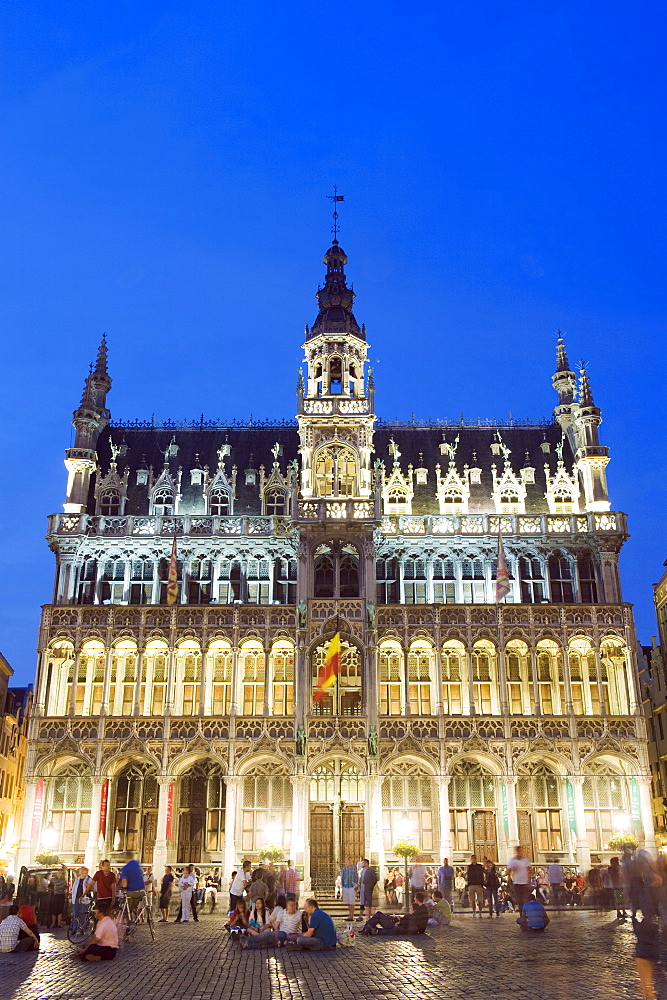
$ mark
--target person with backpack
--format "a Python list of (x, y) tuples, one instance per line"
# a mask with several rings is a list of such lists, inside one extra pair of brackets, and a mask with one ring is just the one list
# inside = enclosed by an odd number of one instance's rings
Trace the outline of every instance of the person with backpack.
[(489, 917), (492, 918), (494, 909), (497, 917), (500, 916), (501, 905), (499, 897), (500, 879), (497, 873), (495, 864), (486, 857), (484, 867), (484, 888), (487, 901), (488, 899)]

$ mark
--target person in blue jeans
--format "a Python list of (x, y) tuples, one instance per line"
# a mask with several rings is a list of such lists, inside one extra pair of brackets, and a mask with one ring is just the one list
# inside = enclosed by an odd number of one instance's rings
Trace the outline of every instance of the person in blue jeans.
[(442, 894), (444, 899), (448, 902), (453, 910), (452, 893), (453, 882), (455, 875), (454, 869), (449, 863), (449, 859), (444, 857), (443, 864), (437, 871), (437, 876), (438, 888)]
[(125, 893), (128, 899), (129, 908), (132, 915), (135, 913), (139, 900), (144, 897), (145, 889), (144, 874), (141, 866), (134, 857), (134, 852), (128, 851), (124, 853), (125, 864), (118, 874), (118, 885)]
[(387, 935), (418, 934), (425, 933), (429, 917), (429, 913), (425, 903), (425, 897), (421, 891), (415, 892), (410, 913), (402, 916), (386, 914), (378, 910), (367, 922), (360, 933), (366, 935)]
[(317, 900), (311, 898), (306, 900), (305, 911), (309, 917), (309, 928), (305, 935), (299, 936), (295, 942), (287, 941), (286, 948), (290, 950), (322, 950), (335, 949), (337, 942), (337, 937), (333, 921), (329, 914), (320, 909)]

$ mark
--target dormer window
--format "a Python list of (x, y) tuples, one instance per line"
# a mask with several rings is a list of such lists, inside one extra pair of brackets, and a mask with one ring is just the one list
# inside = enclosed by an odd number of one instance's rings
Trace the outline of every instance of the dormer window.
[(174, 511), (174, 495), (172, 490), (166, 487), (163, 487), (155, 491), (153, 498), (153, 514), (158, 515), (173, 515)]
[(556, 490), (553, 495), (553, 499), (552, 503), (553, 513), (560, 514), (571, 514), (578, 512), (578, 505), (574, 500), (572, 494), (563, 490)]
[(481, 485), (482, 469), (473, 467), (469, 469), (469, 481), (471, 485)]
[(494, 456), (499, 456), (501, 453), (501, 444), (495, 441), (491, 443), (490, 448)]
[(190, 469), (191, 481), (191, 485), (195, 485), (199, 486), (202, 485), (203, 479), (203, 470), (199, 469)]
[(283, 490), (272, 490), (266, 494), (265, 501), (265, 513), (269, 516), (285, 516), (286, 508), (286, 496)]
[(221, 488), (214, 488), (209, 495), (209, 505), (210, 513), (215, 516), (227, 516), (230, 512), (230, 499), (228, 491)]
[(499, 508), (498, 513), (503, 514), (516, 514), (521, 513), (521, 509), (522, 505), (518, 494), (511, 491), (505, 491), (500, 493), (499, 502)]
[(144, 468), (137, 470), (136, 475), (136, 485), (146, 485), (148, 482), (148, 470)]
[(121, 493), (119, 489), (108, 489), (100, 496), (99, 505), (99, 514), (109, 516), (119, 515), (121, 508)]
[(462, 493), (455, 489), (451, 488), (446, 491), (442, 497), (442, 504), (441, 513), (445, 514), (456, 515), (467, 513), (467, 504)]
[(410, 510), (409, 500), (406, 492), (397, 487), (389, 489), (385, 507), (385, 513), (391, 515), (408, 514)]

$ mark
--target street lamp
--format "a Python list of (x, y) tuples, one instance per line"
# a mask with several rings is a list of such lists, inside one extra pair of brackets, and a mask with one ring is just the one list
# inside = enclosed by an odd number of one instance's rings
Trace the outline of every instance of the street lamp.
[(616, 831), (621, 833), (628, 831), (630, 824), (630, 816), (626, 813), (620, 812), (614, 814), (614, 827)]
[[(401, 840), (409, 840), (412, 828), (407, 812), (404, 812), (402, 816), (396, 823), (396, 832)], [(404, 855), (404, 903), (405, 913), (409, 912), (410, 906), (410, 883), (408, 873), (408, 857)]]
[(57, 842), (58, 836), (57, 832), (52, 822), (49, 822), (42, 834), (42, 845), (48, 850), (53, 850), (55, 847)]

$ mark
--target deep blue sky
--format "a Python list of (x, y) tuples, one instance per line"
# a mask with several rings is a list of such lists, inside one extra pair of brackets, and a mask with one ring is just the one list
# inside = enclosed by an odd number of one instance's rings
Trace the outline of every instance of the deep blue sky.
[(32, 680), (39, 605), (50, 600), (53, 565), (43, 538), (46, 514), (62, 509), (70, 418), (102, 331), (108, 332), (113, 388), (109, 402), (115, 417), (292, 416), (303, 324), (314, 319), (316, 289), (330, 235), (327, 194), (335, 182), (346, 197), (341, 238), (377, 365), (378, 409), (383, 416), (546, 416), (553, 409), (554, 330), (565, 330), (571, 361), (588, 360), (594, 395), (603, 412), (602, 440), (611, 447), (611, 506), (629, 513), (632, 537), (623, 554), (625, 598), (635, 603), (641, 641), (655, 632), (651, 588), (666, 556), (664, 487), (665, 153), (664, 8), (660, 3), (536, 2), (293, 2), (85, 3), (5, 0), (0, 20), (1, 213), (3, 257), (0, 304), (4, 334), (0, 474), (3, 530), (0, 646), (22, 681)]

